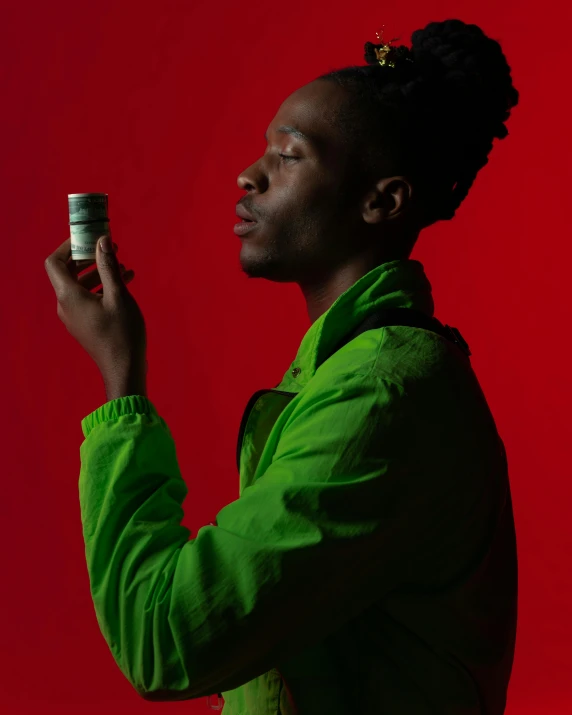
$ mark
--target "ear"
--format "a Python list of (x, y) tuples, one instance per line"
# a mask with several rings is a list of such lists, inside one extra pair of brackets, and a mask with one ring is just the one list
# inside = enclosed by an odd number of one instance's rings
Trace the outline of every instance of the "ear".
[(411, 213), (413, 192), (413, 187), (404, 175), (381, 179), (365, 197), (362, 207), (362, 217), (366, 223), (374, 224), (386, 221), (395, 221), (403, 218)]

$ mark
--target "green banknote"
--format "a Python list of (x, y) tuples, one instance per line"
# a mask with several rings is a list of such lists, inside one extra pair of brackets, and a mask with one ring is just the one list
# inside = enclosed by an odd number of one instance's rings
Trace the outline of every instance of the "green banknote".
[(71, 259), (76, 260), (90, 260), (95, 261), (97, 240), (104, 234), (110, 234), (108, 211), (108, 194), (102, 193), (77, 193), (79, 194), (68, 194), (69, 220), (71, 243)]

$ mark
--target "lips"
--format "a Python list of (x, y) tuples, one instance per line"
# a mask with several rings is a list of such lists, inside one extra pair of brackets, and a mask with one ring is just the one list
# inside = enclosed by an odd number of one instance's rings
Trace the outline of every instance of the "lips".
[(237, 205), (236, 209), (236, 213), (237, 217), (249, 222), (256, 222), (251, 213), (246, 210), (243, 205)]

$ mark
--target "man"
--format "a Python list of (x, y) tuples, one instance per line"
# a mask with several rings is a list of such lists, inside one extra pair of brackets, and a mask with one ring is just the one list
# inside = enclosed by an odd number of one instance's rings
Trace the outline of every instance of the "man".
[[(300, 284), (312, 323), (280, 384), (253, 394), (242, 419), (237, 452), (241, 496), (220, 511), (214, 524), (201, 528), (193, 539), (180, 523), (187, 488), (180, 474), (170, 430), (145, 395), (124, 395), (109, 402), (84, 419), (80, 492), (90, 585), (99, 624), (119, 667), (144, 699), (183, 700), (222, 692), (225, 698), (224, 715), (347, 715), (360, 712), (393, 715), (500, 715), (504, 710), (515, 645), (517, 569), (515, 535), (505, 450), (468, 357), (459, 344), (430, 329), (392, 323), (347, 339), (375, 310), (401, 308), (431, 320), (434, 309), (430, 285), (419, 262), (408, 258), (421, 230), (439, 217), (435, 201), (407, 174), (384, 174), (371, 181), (337, 127), (349, 96), (337, 83), (320, 78), (288, 96), (268, 127), (266, 152), (237, 179), (245, 195), (237, 211), (255, 220), (248, 229), (235, 228), (241, 237), (240, 263), (247, 276)], [(443, 212), (451, 209), (443, 188)]]

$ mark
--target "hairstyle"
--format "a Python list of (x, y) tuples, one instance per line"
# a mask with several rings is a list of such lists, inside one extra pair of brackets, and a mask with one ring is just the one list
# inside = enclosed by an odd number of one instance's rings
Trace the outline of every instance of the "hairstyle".
[(454, 19), (433, 22), (411, 34), (411, 49), (402, 45), (393, 48), (388, 59), (395, 61), (395, 67), (379, 65), (374, 51), (382, 47), (366, 41), (364, 58), (368, 64), (337, 69), (316, 78), (336, 83), (348, 91), (348, 97), (333, 119), (344, 143), (355, 155), (358, 177), (367, 181), (394, 175), (405, 175), (412, 181), (424, 211), (421, 229), (439, 220), (451, 220), (472, 185), (479, 170), (487, 164), (494, 137), (502, 139), (509, 135), (504, 123), (509, 118), (511, 108), (518, 104), (519, 94), (513, 86), (509, 66), (498, 42), (486, 36), (478, 26)]

